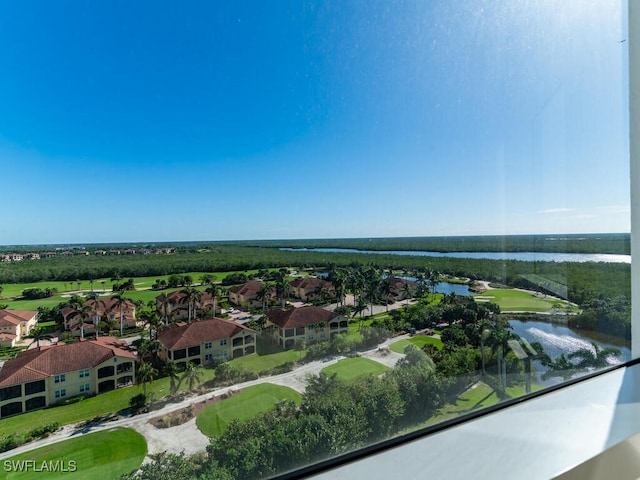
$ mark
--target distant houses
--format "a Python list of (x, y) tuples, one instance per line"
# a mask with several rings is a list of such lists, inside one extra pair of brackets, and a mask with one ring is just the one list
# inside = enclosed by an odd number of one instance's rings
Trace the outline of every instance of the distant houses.
[[(244, 308), (258, 308), (262, 306), (262, 301), (259, 297), (259, 293), (265, 285), (264, 283), (255, 281), (250, 281), (241, 285), (232, 286), (228, 289), (229, 301), (235, 305)], [(270, 296), (273, 297), (273, 292)]]
[(320, 341), (332, 340), (336, 335), (348, 332), (348, 318), (317, 306), (304, 306), (297, 308), (271, 310), (266, 313), (267, 323), (276, 327), (276, 337), (279, 345), (284, 348), (293, 348), (297, 341), (304, 341), (308, 344)]
[(82, 337), (85, 335), (95, 333), (97, 323), (105, 321), (119, 328), (120, 324), (120, 316), (122, 313), (122, 322), (123, 328), (127, 328), (136, 326), (136, 308), (134, 303), (128, 299), (122, 302), (112, 298), (87, 299), (82, 306), (88, 306), (85, 313), (71, 306), (65, 306), (61, 312), (65, 330), (70, 331), (73, 335)]
[(307, 277), (305, 278), (299, 278), (291, 282), (291, 295), (304, 301), (325, 300), (336, 296), (335, 288), (332, 283), (325, 280), (313, 277)]
[(174, 361), (178, 367), (185, 367), (189, 362), (198, 365), (204, 365), (217, 357), (230, 360), (254, 353), (256, 349), (256, 332), (251, 329), (233, 321), (216, 318), (211, 318), (204, 320), (197, 320), (188, 324), (184, 323), (174, 324), (167, 329), (161, 330), (158, 334), (158, 339), (162, 345), (158, 356), (165, 361)]
[(139, 255), (149, 255), (153, 253), (160, 255), (175, 253), (175, 248), (171, 247), (161, 247), (156, 249), (142, 248), (137, 250), (133, 248), (129, 248), (122, 250), (114, 248), (109, 250), (99, 249), (92, 251), (82, 248), (75, 248), (71, 250), (64, 250), (41, 252), (36, 251), (23, 253), (8, 252), (6, 253), (0, 253), (0, 262), (17, 262), (25, 260), (36, 260), (53, 258), (58, 257), (70, 257), (76, 255), (88, 256), (92, 254), (96, 256), (115, 255)]
[[(204, 310), (209, 316), (213, 316), (211, 311), (214, 307), (214, 299), (212, 295), (205, 291), (198, 291), (198, 299), (194, 303), (192, 307), (189, 304), (191, 300), (186, 292), (182, 290), (178, 290), (166, 295), (159, 295), (155, 298), (158, 311), (171, 317), (172, 320), (181, 320), (189, 318), (189, 308), (194, 308), (192, 312), (192, 317), (194, 317), (195, 310)], [(219, 313), (219, 308), (216, 304), (217, 313)]]
[(37, 318), (38, 312), (32, 311), (8, 310), (4, 309), (0, 311), (0, 346), (6, 346), (15, 347), (17, 343), (29, 335), (33, 329), (37, 324)]
[(102, 393), (135, 383), (135, 370), (136, 354), (130, 350), (125, 342), (118, 341), (112, 337), (100, 337), (95, 340), (90, 340), (31, 349), (20, 353), (13, 359), (6, 361), (0, 372), (0, 418), (6, 417), (46, 407), (69, 397)]

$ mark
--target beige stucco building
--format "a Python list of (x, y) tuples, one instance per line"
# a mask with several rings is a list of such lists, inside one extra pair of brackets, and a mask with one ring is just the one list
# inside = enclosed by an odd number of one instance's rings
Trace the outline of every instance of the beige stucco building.
[(0, 372), (0, 418), (22, 413), (45, 407), (73, 396), (97, 394), (135, 383), (135, 368), (136, 354), (130, 350), (125, 342), (118, 341), (113, 337), (100, 337), (96, 340), (89, 340), (32, 349), (20, 353), (16, 358), (6, 361)]
[(256, 331), (232, 321), (216, 318), (198, 320), (188, 324), (182, 323), (176, 324), (168, 329), (159, 331), (158, 339), (163, 345), (158, 355), (165, 361), (172, 360), (180, 367), (185, 367), (189, 362), (198, 365), (203, 365), (217, 357), (221, 357), (229, 360), (254, 353), (256, 342)]
[(0, 310), (0, 346), (15, 346), (19, 342), (30, 334), (32, 329), (37, 325), (37, 311), (8, 310)]

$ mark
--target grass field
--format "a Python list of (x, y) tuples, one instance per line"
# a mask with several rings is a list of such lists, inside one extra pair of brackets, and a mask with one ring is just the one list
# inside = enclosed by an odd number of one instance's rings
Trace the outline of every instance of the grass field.
[[(76, 437), (15, 456), (3, 461), (3, 469), (0, 469), (0, 479), (41, 479), (53, 477), (62, 477), (66, 479), (72, 479), (111, 480), (138, 468), (141, 464), (147, 452), (147, 447), (144, 437), (132, 429), (124, 428), (118, 428), (113, 430), (103, 431)], [(17, 472), (7, 472), (7, 462), (15, 462), (22, 460), (34, 460), (41, 471), (34, 471), (33, 466), (29, 471)], [(42, 470), (42, 461), (53, 462), (60, 461), (59, 468), (63, 466), (70, 471), (54, 474)], [(70, 468), (75, 463), (75, 472)], [(8, 465), (18, 465), (12, 463)]]
[(214, 437), (223, 434), (231, 420), (245, 420), (272, 409), (279, 401), (290, 400), (299, 404), (302, 399), (301, 394), (287, 387), (264, 383), (243, 389), (240, 393), (232, 397), (209, 406), (198, 415), (196, 422), (199, 429), (207, 436)]
[(232, 365), (248, 370), (254, 373), (258, 373), (262, 371), (269, 370), (289, 362), (294, 362), (299, 360), (304, 357), (305, 353), (293, 350), (289, 350), (281, 352), (265, 355), (252, 354), (232, 360), (228, 363)]
[(382, 364), (373, 360), (359, 357), (354, 357), (352, 358), (346, 358), (339, 361), (335, 364), (324, 368), (322, 372), (328, 375), (336, 373), (338, 378), (346, 382), (352, 381), (360, 377), (372, 374), (373, 375), (379, 375), (390, 369)]
[[(9, 284), (3, 284), (2, 299), (0, 303), (7, 304), (9, 309), (18, 310), (36, 310), (40, 306), (52, 307), (67, 300), (71, 294), (77, 293), (78, 289), (88, 292), (92, 287), (94, 292), (101, 296), (110, 296), (114, 294), (112, 290), (113, 283), (110, 278), (100, 278), (93, 281), (93, 288), (88, 280), (81, 280), (79, 284), (74, 281), (47, 281), (31, 283)], [(155, 299), (161, 292), (141, 289), (150, 288), (158, 279), (167, 281), (170, 275), (161, 275), (145, 277), (134, 277), (134, 286), (139, 290), (126, 292), (126, 296), (134, 300), (141, 300), (145, 302)], [(50, 298), (33, 300), (15, 300), (8, 297), (16, 297), (21, 295), (23, 290), (29, 288), (54, 288), (58, 289), (58, 294)], [(179, 275), (187, 275), (191, 276), (195, 284), (199, 284), (202, 276), (207, 273), (213, 275), (216, 281), (220, 281), (229, 274), (237, 273), (256, 274), (258, 270), (249, 270), (247, 271), (213, 272), (187, 272)], [(179, 289), (168, 289), (161, 291), (168, 293)]]
[(539, 312), (549, 312), (555, 308), (564, 308), (575, 309), (572, 305), (565, 301), (554, 298), (539, 296), (523, 291), (512, 289), (491, 289), (479, 295), (475, 295), (474, 299), (478, 302), (486, 301), (498, 304), (502, 312), (516, 311)]
[[(128, 408), (130, 398), (142, 392), (142, 385), (136, 385), (117, 389), (113, 391), (97, 395), (69, 405), (57, 406), (10, 417), (0, 421), (0, 438), (13, 434), (18, 438), (35, 428), (57, 422), (61, 425), (71, 424), (92, 419), (98, 416), (102, 416)], [(147, 385), (147, 394), (153, 398), (158, 399), (170, 393), (168, 377), (158, 379)], [(211, 369), (202, 369), (200, 381), (203, 383), (213, 378), (215, 372)], [(186, 390), (187, 386), (183, 381), (181, 389)]]
[(442, 341), (440, 339), (428, 336), (417, 335), (408, 339), (403, 339), (396, 342), (390, 344), (390, 348), (395, 352), (400, 353), (404, 353), (404, 351), (408, 345), (412, 344), (421, 349), (425, 344), (429, 343), (435, 345), (438, 349), (442, 349), (443, 345)]

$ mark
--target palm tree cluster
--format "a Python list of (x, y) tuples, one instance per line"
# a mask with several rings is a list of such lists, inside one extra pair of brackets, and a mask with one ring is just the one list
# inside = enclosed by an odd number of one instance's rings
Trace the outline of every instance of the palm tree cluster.
[(417, 269), (411, 272), (404, 272), (406, 277), (413, 277), (416, 281), (403, 281), (401, 287), (397, 287), (394, 281), (395, 273), (392, 267), (384, 269), (373, 266), (359, 266), (339, 268), (332, 268), (329, 273), (328, 279), (334, 286), (339, 305), (344, 305), (345, 294), (350, 293), (354, 296), (353, 311), (354, 316), (364, 313), (368, 307), (372, 315), (374, 305), (386, 305), (388, 311), (388, 305), (401, 295), (408, 302), (409, 298), (420, 298), (434, 291), (440, 277), (438, 272), (422, 269)]

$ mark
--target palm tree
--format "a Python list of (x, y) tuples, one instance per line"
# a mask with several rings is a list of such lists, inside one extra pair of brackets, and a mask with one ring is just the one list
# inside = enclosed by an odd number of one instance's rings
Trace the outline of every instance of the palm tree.
[(201, 292), (193, 287), (189, 286), (180, 291), (184, 296), (184, 300), (188, 306), (188, 323), (190, 323), (195, 316), (196, 304), (200, 302), (201, 296)]
[(402, 292), (405, 297), (406, 301), (406, 305), (408, 306), (411, 295), (412, 294), (411, 289), (409, 282), (404, 282), (402, 288)]
[(161, 319), (157, 312), (152, 310), (144, 310), (140, 312), (139, 319), (148, 327), (149, 331), (149, 340), (157, 339), (157, 333), (159, 325), (162, 323)]
[(587, 348), (580, 349), (567, 355), (569, 359), (573, 359), (578, 358), (579, 360), (575, 367), (581, 369), (593, 368), (597, 369), (609, 366), (608, 357), (621, 355), (621, 351), (619, 349), (612, 347), (602, 348), (595, 342), (591, 342), (593, 349)]
[(196, 383), (200, 381), (201, 372), (200, 367), (191, 362), (189, 362), (186, 367), (184, 371), (182, 376), (182, 380), (186, 380), (188, 384), (189, 391), (193, 391)]
[(331, 281), (334, 287), (336, 293), (337, 299), (337, 303), (344, 306), (344, 300), (346, 289), (347, 281), (347, 277), (344, 271), (340, 270), (336, 270), (333, 274)]
[(106, 281), (103, 280), (100, 282), (102, 286), (102, 288), (103, 294), (106, 290)]
[(281, 308), (285, 308), (287, 298), (288, 298), (291, 292), (291, 285), (283, 275), (276, 281), (275, 286), (276, 294), (281, 300)]
[(93, 308), (89, 305), (83, 302), (79, 297), (75, 296), (69, 301), (69, 305), (74, 309), (75, 315), (79, 316), (80, 320), (80, 338), (84, 340), (84, 324), (86, 319), (90, 319), (93, 311)]
[(378, 290), (380, 294), (385, 302), (386, 312), (388, 312), (389, 301), (393, 290), (393, 283), (390, 277), (385, 277), (378, 285)]
[(429, 286), (429, 290), (434, 296), (436, 292), (436, 288), (439, 282), (440, 278), (440, 274), (436, 271), (431, 270), (428, 274), (427, 279)]
[(123, 336), (123, 317), (124, 313), (123, 310), (128, 301), (123, 292), (119, 292), (111, 296), (111, 300), (112, 299), (116, 300), (115, 307), (119, 307), (120, 335)]
[(164, 292), (159, 295), (159, 299), (157, 303), (159, 310), (163, 317), (165, 325), (168, 325), (168, 317), (172, 304), (171, 300), (165, 292)]
[(177, 391), (181, 383), (181, 379), (180, 379), (178, 367), (174, 361), (169, 360), (165, 365), (164, 371), (169, 378), (170, 384), (170, 393), (173, 394)]
[(320, 299), (320, 302), (324, 302), (325, 298), (327, 297), (328, 293), (327, 287), (323, 284), (319, 284), (314, 288), (314, 293), (315, 297)]
[(215, 278), (212, 274), (203, 274), (200, 278), (200, 285), (205, 285), (209, 286), (214, 284)]
[(136, 379), (138, 384), (142, 384), (143, 388), (143, 394), (146, 400), (147, 395), (146, 390), (147, 383), (152, 383), (157, 376), (158, 372), (152, 365), (145, 363), (140, 365)]
[(99, 329), (100, 317), (99, 308), (101, 304), (105, 310), (105, 305), (104, 300), (101, 300), (97, 294), (92, 292), (86, 296), (88, 302), (91, 299), (93, 308), (93, 321), (95, 329), (96, 337), (100, 336), (99, 335)]
[(213, 304), (212, 305), (212, 317), (215, 317), (217, 309), (217, 302), (218, 298), (222, 292), (222, 290), (220, 286), (213, 283), (212, 283), (204, 290), (211, 295)]
[(266, 312), (266, 308), (271, 298), (272, 292), (272, 285), (268, 284), (264, 284), (256, 294), (256, 298), (262, 302), (263, 306), (263, 313)]
[(40, 347), (40, 340), (50, 337), (44, 332), (46, 332), (44, 328), (39, 326), (35, 326), (31, 331), (27, 338), (29, 338), (33, 339), (33, 340), (30, 345), (34, 342), (36, 342), (36, 347), (39, 351)]

